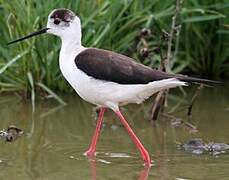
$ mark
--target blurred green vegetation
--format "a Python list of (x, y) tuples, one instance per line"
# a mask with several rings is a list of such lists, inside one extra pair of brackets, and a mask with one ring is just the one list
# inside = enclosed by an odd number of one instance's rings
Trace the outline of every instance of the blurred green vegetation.
[[(54, 91), (71, 92), (69, 86), (62, 77), (58, 65), (58, 56), (61, 42), (58, 38), (48, 35), (44, 35), (7, 47), (6, 43), (17, 38), (28, 34), (45, 26), (48, 14), (55, 8), (65, 7), (70, 9), (80, 16), (83, 27), (83, 45), (97, 47), (107, 49), (126, 54), (147, 65), (154, 67), (158, 67), (160, 60), (160, 53), (154, 50), (160, 45), (162, 53), (166, 52), (167, 42), (163, 36), (170, 31), (172, 19), (176, 6), (176, 1), (172, 0), (119, 0), (80, 0), (76, 1), (54, 0), (0, 0), (0, 35), (1, 39), (0, 48), (0, 92), (16, 91), (31, 92), (33, 98), (37, 90), (42, 89), (55, 97)], [(229, 51), (228, 47), (229, 25), (228, 18), (229, 6), (229, 2), (225, 0), (190, 0), (184, 2), (177, 21), (177, 32), (173, 42), (173, 51), (174, 55), (171, 62), (171, 67), (174, 73), (183, 73), (194, 74), (212, 79), (216, 78), (229, 76)], [(145, 28), (150, 30), (150, 37), (145, 37), (150, 56), (146, 58), (141, 55), (142, 46), (140, 33)]]

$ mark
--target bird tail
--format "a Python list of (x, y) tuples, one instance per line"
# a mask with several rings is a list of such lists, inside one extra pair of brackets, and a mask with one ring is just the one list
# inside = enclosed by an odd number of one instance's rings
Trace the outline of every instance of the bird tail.
[(181, 81), (193, 83), (197, 83), (212, 84), (220, 84), (223, 82), (211, 80), (199, 78), (185, 76), (183, 75), (173, 75), (173, 78), (175, 78)]
[(165, 72), (157, 70), (154, 70), (151, 74), (151, 76), (154, 82), (155, 81), (166, 79), (174, 78), (179, 80), (182, 81), (190, 83), (194, 83), (211, 84), (220, 84), (223, 82), (211, 80), (199, 78), (186, 76), (185, 75), (175, 74), (169, 74)]

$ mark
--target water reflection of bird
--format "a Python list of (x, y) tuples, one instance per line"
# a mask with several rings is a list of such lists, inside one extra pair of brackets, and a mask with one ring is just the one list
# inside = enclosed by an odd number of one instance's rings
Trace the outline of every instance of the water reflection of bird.
[[(90, 162), (91, 178), (92, 180), (96, 180), (97, 178), (97, 173), (96, 162), (95, 158), (91, 158), (89, 162)], [(138, 178), (138, 180), (146, 180), (148, 179), (150, 167), (149, 166), (145, 166), (143, 170), (140, 171)]]
[(47, 27), (37, 32), (31, 34), (23, 38), (8, 43), (11, 44), (46, 32), (61, 37), (62, 43), (59, 59), (59, 63), (62, 74), (65, 78), (75, 90), (81, 98), (100, 107), (100, 111), (95, 132), (90, 146), (85, 154), (92, 157), (95, 153), (96, 146), (102, 123), (103, 116), (106, 108), (112, 109), (118, 117), (124, 126), (140, 152), (146, 166), (150, 166), (151, 162), (149, 154), (126, 121), (119, 109), (119, 105), (124, 105), (130, 103), (140, 103), (151, 96), (153, 94), (161, 90), (186, 85), (185, 82), (210, 82), (206, 80), (179, 75), (174, 75), (155, 70), (135, 62), (129, 57), (113, 52), (95, 48), (87, 48), (81, 45), (81, 23), (79, 18), (71, 11), (67, 9), (55, 9), (49, 14), (48, 18)]

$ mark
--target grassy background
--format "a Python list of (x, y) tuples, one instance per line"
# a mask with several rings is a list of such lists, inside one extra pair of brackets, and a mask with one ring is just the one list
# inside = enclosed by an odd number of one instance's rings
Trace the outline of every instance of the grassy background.
[[(34, 98), (36, 92), (42, 89), (58, 99), (54, 92), (72, 92), (72, 90), (62, 77), (58, 65), (58, 55), (60, 47), (60, 39), (48, 35), (44, 35), (7, 47), (5, 43), (39, 29), (46, 25), (47, 17), (52, 9), (62, 7), (71, 9), (80, 16), (83, 26), (83, 44), (86, 46), (98, 47), (112, 50), (126, 54), (147, 65), (154, 67), (159, 66), (160, 56), (159, 51), (152, 51), (160, 45), (163, 54), (166, 50), (166, 40), (163, 40), (163, 35), (170, 30), (171, 24), (171, 19), (175, 11), (175, 1), (167, 0), (124, 0), (120, 1), (112, 0), (71, 0), (67, 1), (63, 0), (19, 0), (0, 0), (0, 35), (1, 39), (0, 48), (0, 92), (19, 91), (30, 92), (32, 98)], [(229, 77), (229, 51), (228, 46), (229, 24), (228, 20), (229, 4), (227, 0), (190, 0), (184, 2), (177, 22), (178, 30), (173, 43), (173, 51), (175, 55), (172, 59), (171, 66), (174, 73), (183, 73), (194, 74), (210, 78)], [(147, 46), (150, 51), (150, 57), (144, 58), (140, 53), (143, 47), (141, 39), (139, 35), (143, 28), (148, 28), (151, 32), (149, 36), (145, 38), (147, 42)]]

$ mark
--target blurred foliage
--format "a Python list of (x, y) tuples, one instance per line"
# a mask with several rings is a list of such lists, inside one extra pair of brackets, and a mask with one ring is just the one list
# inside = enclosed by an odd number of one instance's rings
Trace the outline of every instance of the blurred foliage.
[[(83, 46), (96, 47), (107, 49), (126, 54), (147, 65), (155, 68), (159, 65), (161, 54), (165, 54), (167, 46), (166, 33), (170, 30), (171, 24), (171, 19), (175, 10), (176, 1), (166, 0), (162, 1), (156, 0), (124, 0), (120, 1), (112, 0), (80, 0), (76, 1), (52, 0), (48, 1), (42, 0), (0, 0), (0, 34), (1, 38), (0, 49), (0, 91), (17, 91), (32, 92), (34, 98), (35, 89), (42, 89), (54, 93), (51, 89), (56, 91), (71, 92), (69, 86), (62, 77), (58, 65), (58, 57), (60, 46), (60, 39), (49, 35), (44, 35), (8, 47), (4, 44), (12, 40), (30, 33), (45, 26), (48, 14), (55, 8), (65, 7), (70, 9), (80, 16), (83, 28)], [(228, 16), (228, 12), (229, 3), (225, 0), (218, 1), (214, 0), (200, 1), (202, 0), (191, 0), (184, 1), (177, 24), (177, 32), (173, 44), (173, 49), (174, 55), (171, 62), (171, 67), (174, 73), (192, 73), (210, 78), (229, 76), (228, 42), (229, 29)], [(149, 30), (149, 35), (141, 34), (144, 29)], [(147, 56), (144, 55), (144, 48), (146, 48)]]

